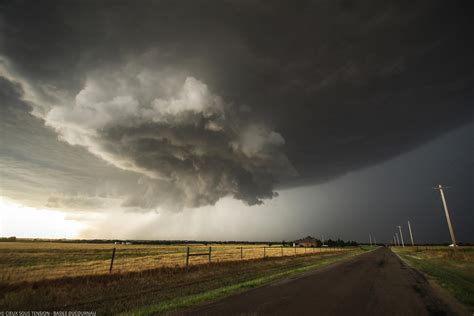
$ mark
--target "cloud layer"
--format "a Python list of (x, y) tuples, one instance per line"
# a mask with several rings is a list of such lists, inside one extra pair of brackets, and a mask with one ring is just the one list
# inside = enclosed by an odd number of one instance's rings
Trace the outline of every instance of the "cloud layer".
[[(474, 52), (469, 30), (472, 23), (467, 9), (460, 3), (426, 2), (418, 1), (408, 4), (373, 1), (292, 2), (238, 1), (149, 1), (138, 6), (129, 1), (104, 2), (52, 1), (30, 4), (7, 0), (1, 11), (0, 65), (9, 104), (28, 103), (34, 113), (66, 143), (84, 148), (117, 170), (132, 173), (122, 185), (113, 185), (105, 195), (119, 198), (126, 207), (178, 209), (213, 204), (227, 194), (252, 205), (272, 197), (278, 188), (325, 182), (349, 172), (376, 164), (413, 149), (433, 138), (472, 120)], [(78, 205), (77, 196), (91, 199), (84, 207), (101, 203), (93, 189), (86, 192), (57, 192), (48, 205)], [(5, 111), (12, 112), (14, 107), (8, 106)]]
[[(251, 205), (262, 203), (262, 199), (275, 196), (275, 184), (280, 180), (295, 175), (295, 171), (281, 149), (285, 142), (282, 136), (263, 124), (249, 123), (243, 119), (249, 112), (234, 106), (211, 92), (206, 84), (193, 77), (183, 76), (169, 70), (161, 71), (133, 67), (129, 64), (112, 72), (97, 71), (89, 76), (81, 89), (72, 101), (55, 92), (53, 100), (59, 100), (59, 104), (43, 103), (34, 94), (26, 98), (33, 99), (33, 106), (41, 106), (45, 114), (37, 114), (44, 120), (46, 125), (53, 128), (62, 140), (72, 145), (79, 145), (118, 168), (139, 173), (143, 176), (136, 185), (140, 189), (129, 195), (122, 205), (129, 207), (178, 209), (214, 204), (223, 196), (231, 196)], [(51, 206), (62, 205), (55, 196), (47, 205)]]

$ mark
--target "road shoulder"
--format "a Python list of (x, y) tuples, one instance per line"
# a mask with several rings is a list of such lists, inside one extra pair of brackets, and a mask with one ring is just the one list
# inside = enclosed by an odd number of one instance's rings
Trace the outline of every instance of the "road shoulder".
[(451, 309), (455, 315), (472, 315), (467, 306), (464, 305), (455, 298), (452, 293), (451, 293), (440, 285), (437, 280), (427, 273), (419, 269), (413, 264), (403, 256), (399, 255), (398, 251), (392, 251), (401, 262), (403, 264), (415, 274), (419, 277), (423, 278), (429, 286), (433, 296)]

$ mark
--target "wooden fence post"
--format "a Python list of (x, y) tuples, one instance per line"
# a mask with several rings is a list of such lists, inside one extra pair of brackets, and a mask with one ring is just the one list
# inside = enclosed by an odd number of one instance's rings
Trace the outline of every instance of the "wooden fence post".
[(109, 271), (110, 274), (112, 272), (115, 255), (116, 249), (114, 246), (113, 250), (111, 260)]
[(211, 247), (209, 247), (209, 263), (211, 263)]
[(186, 255), (186, 267), (188, 267), (189, 263), (189, 254), (190, 250), (188, 246), (187, 248)]
[(264, 245), (263, 249), (264, 248), (263, 256), (265, 259), (266, 255), (266, 248)]
[(242, 261), (243, 258), (243, 248), (241, 245), (240, 250), (240, 255)]
[(306, 255), (306, 247), (304, 247), (305, 253)]
[(283, 256), (283, 247), (281, 247), (281, 256)]

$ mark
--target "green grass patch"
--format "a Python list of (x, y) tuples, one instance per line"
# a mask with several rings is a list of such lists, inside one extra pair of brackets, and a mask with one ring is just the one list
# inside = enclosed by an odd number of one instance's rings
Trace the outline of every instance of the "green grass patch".
[(440, 286), (448, 290), (456, 299), (462, 303), (472, 312), (474, 312), (474, 253), (471, 251), (459, 251), (455, 254), (452, 249), (433, 249), (422, 250), (414, 248), (415, 249), (394, 249), (394, 252), (400, 256), (407, 264), (423, 272), (434, 279)]

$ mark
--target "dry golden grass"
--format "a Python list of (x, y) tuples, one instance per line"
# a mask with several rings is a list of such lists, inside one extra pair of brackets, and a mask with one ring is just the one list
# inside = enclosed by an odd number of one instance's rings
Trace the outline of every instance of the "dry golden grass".
[[(191, 254), (202, 253), (207, 253), (211, 245), (211, 262), (218, 262), (248, 260), (266, 257), (276, 257), (302, 255), (312, 253), (341, 251), (345, 249), (286, 247), (277, 246), (267, 247), (260, 245), (223, 245), (219, 244), (207, 245), (200, 244), (186, 245), (126, 245), (48, 242), (1, 242), (0, 247), (0, 283), (7, 284), (12, 284), (25, 281), (30, 282), (46, 279), (56, 279), (67, 277), (108, 274), (113, 248), (117, 248), (112, 273), (118, 273), (142, 271), (163, 267), (182, 267), (186, 265), (186, 251), (189, 246)], [(195, 265), (208, 263), (209, 258), (205, 256), (193, 256), (189, 258), (189, 265)]]
[[(366, 251), (361, 248), (351, 248), (346, 251), (331, 252), (327, 251), (321, 254), (277, 257), (273, 256), (265, 260), (259, 259), (252, 260), (217, 262), (202, 265), (194, 264), (188, 268), (156, 268), (143, 271), (84, 276), (71, 278), (67, 277), (33, 282), (17, 283), (9, 285), (0, 285), (0, 310), (86, 310), (97, 311), (97, 315), (112, 315), (156, 304), (166, 304), (166, 311), (180, 307), (185, 307), (180, 302), (181, 297), (187, 300), (193, 296), (193, 304), (264, 284), (269, 282), (350, 258)], [(304, 249), (297, 250), (304, 255)], [(155, 310), (149, 314), (157, 314)], [(275, 247), (272, 251), (278, 252)]]

